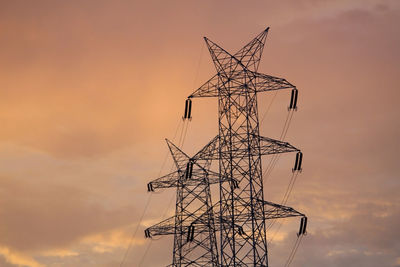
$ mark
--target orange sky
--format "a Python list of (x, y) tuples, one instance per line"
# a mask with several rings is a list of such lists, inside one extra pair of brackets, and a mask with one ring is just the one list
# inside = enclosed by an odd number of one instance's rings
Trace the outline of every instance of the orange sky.
[[(309, 233), (303, 240), (292, 266), (372, 266), (400, 266), (400, 211), (398, 158), (400, 65), (400, 5), (398, 1), (378, 0), (300, 0), (296, 1), (121, 1), (0, 1), (0, 266), (58, 267), (83, 266), (119, 266), (147, 199), (146, 182), (158, 177), (167, 149), (163, 138), (172, 139), (183, 112), (185, 98), (216, 71), (201, 39), (205, 35), (230, 52), (234, 52), (269, 25), (270, 29), (259, 72), (286, 78), (300, 90), (299, 108), (288, 131), (287, 140), (304, 151), (304, 166), (288, 204), (306, 213), (310, 217)], [(142, 234), (145, 227), (161, 220), (163, 213), (170, 214), (173, 210), (173, 190), (154, 195), (127, 257), (126, 266), (150, 266), (165, 266), (171, 262), (172, 239), (167, 237), (153, 242), (147, 256), (142, 258), (148, 242)], [(194, 99), (193, 114), (183, 149), (192, 155), (217, 134), (216, 99)], [(287, 220), (270, 245), (270, 261), (273, 266), (283, 266), (296, 237), (298, 220)], [(282, 156), (266, 183), (265, 194), (269, 200), (279, 202), (289, 181), (294, 155)], [(261, 126), (261, 135), (278, 138), (287, 114), (290, 93), (280, 91)], [(259, 96), (259, 113), (264, 114), (273, 95), (266, 93)], [(169, 160), (160, 173), (169, 172)]]

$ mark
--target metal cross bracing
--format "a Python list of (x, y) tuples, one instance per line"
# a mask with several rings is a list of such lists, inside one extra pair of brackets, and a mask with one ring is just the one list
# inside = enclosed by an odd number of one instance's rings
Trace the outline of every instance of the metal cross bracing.
[(210, 183), (220, 183), (220, 178), (219, 174), (210, 170), (211, 160), (198, 160), (195, 158), (191, 158), (169, 141), (167, 140), (168, 145), (177, 169), (176, 171), (153, 181), (148, 184), (148, 189), (152, 191), (162, 188), (177, 188), (175, 215), (145, 230), (147, 237), (170, 234), (174, 234), (173, 262), (171, 266), (218, 266), (218, 257), (216, 235), (210, 190)]
[[(260, 136), (257, 101), (257, 93), (267, 91), (286, 89), (294, 89), (297, 102), (297, 88), (284, 79), (262, 74), (257, 72), (268, 31), (268, 27), (235, 54), (230, 54), (207, 38), (205, 40), (217, 72), (214, 76), (187, 98), (208, 97), (218, 97), (219, 134), (194, 156), (190, 158), (172, 143), (168, 142), (169, 147), (178, 171), (148, 183), (149, 191), (170, 187), (177, 187), (176, 212), (174, 216), (145, 230), (147, 237), (168, 234), (174, 234), (173, 266), (268, 266), (266, 220), (298, 216), (304, 217), (305, 215), (289, 207), (264, 201), (261, 156), (290, 152), (299, 152), (301, 157), (296, 157), (295, 171), (300, 170), (302, 156), (298, 149), (286, 142)], [(213, 205), (211, 201), (210, 184), (219, 184), (219, 201)], [(219, 173), (210, 171), (211, 160), (219, 160)], [(295, 108), (296, 105), (292, 98), (290, 108)], [(185, 118), (190, 118), (190, 112), (185, 111)], [(219, 231), (219, 241), (215, 231)], [(301, 231), (304, 235), (305, 225)]]

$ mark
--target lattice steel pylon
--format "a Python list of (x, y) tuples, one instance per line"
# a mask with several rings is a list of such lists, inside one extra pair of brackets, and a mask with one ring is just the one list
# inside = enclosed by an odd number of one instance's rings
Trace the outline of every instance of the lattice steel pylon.
[[(173, 261), (171, 266), (218, 266), (218, 257), (216, 235), (210, 190), (210, 183), (220, 183), (220, 175), (210, 170), (211, 160), (199, 160), (195, 157), (191, 158), (171, 142), (167, 140), (168, 145), (177, 169), (175, 172), (168, 174), (153, 181), (148, 184), (148, 190), (153, 191), (162, 188), (176, 188), (177, 192), (176, 197), (176, 204), (175, 215), (145, 230), (146, 237), (150, 237), (160, 235), (174, 235)], [(210, 149), (210, 144), (205, 147), (205, 149)], [(198, 153), (203, 153), (202, 150)]]
[[(268, 32), (267, 28), (236, 53), (232, 55), (207, 38), (204, 38), (216, 69), (217, 73), (187, 98), (210, 97), (218, 97), (218, 107), (219, 134), (192, 158), (185, 155), (178, 160), (171, 149), (178, 170), (176, 175), (172, 173), (149, 184), (149, 190), (157, 184), (166, 184), (177, 187), (177, 205), (175, 216), (147, 229), (146, 236), (161, 234), (174, 234), (174, 252), (172, 266), (268, 266), (268, 258), (266, 226), (266, 220), (305, 215), (291, 208), (270, 202), (264, 200), (261, 156), (290, 152), (299, 152), (300, 150), (286, 142), (260, 136), (257, 101), (257, 93), (274, 90), (291, 89), (297, 91), (296, 87), (284, 79), (258, 73), (259, 64)], [(212, 206), (210, 188), (211, 183), (219, 183), (219, 201)], [(212, 172), (209, 169), (211, 160), (219, 160), (219, 173)], [(192, 198), (200, 200), (202, 208), (190, 207), (181, 203), (192, 203)], [(182, 194), (189, 186), (201, 189), (193, 195), (194, 190), (189, 190), (193, 196)], [(206, 233), (210, 238), (197, 238), (193, 233)], [(192, 177), (187, 173), (192, 171), (191, 165), (199, 169)], [(295, 172), (301, 167), (296, 163)], [(191, 246), (189, 242), (195, 242), (196, 246)], [(216, 237), (219, 230), (219, 241)], [(182, 238), (186, 235), (186, 241)]]

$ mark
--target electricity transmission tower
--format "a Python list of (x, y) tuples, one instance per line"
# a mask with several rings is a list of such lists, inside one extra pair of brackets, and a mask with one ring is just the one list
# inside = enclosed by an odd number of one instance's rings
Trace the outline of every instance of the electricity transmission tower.
[[(286, 142), (260, 136), (257, 101), (257, 94), (262, 92), (285, 89), (293, 90), (289, 109), (296, 109), (297, 91), (296, 87), (284, 79), (259, 73), (258, 68), (268, 32), (268, 28), (233, 55), (207, 38), (204, 38), (216, 69), (216, 74), (187, 98), (185, 113), (185, 118), (190, 118), (191, 106), (191, 99), (202, 97), (218, 97), (218, 111), (219, 133), (193, 157), (189, 157), (177, 147), (167, 140), (168, 145), (176, 166), (176, 171), (148, 183), (148, 191), (154, 191), (160, 188), (177, 188), (175, 215), (145, 230), (146, 237), (170, 234), (174, 236), (173, 263), (169, 266), (258, 266), (268, 266), (267, 234), (266, 220), (268, 220), (305, 215), (289, 207), (269, 202), (264, 200), (261, 156), (292, 152), (297, 152), (294, 171), (300, 171), (302, 158), (300, 150)], [(213, 184), (219, 184), (219, 196), (213, 196), (219, 200), (213, 205), (209, 186)], [(218, 161), (220, 171), (216, 172), (209, 169), (213, 160)], [(302, 219), (300, 234), (304, 234), (306, 220)]]

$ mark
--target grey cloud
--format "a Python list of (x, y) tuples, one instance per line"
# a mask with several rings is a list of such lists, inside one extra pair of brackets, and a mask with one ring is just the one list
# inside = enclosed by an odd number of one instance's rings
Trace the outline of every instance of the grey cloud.
[[(338, 218), (336, 221), (323, 225), (314, 225), (312, 216), (308, 228), (308, 235), (304, 237), (293, 262), (292, 266), (325, 266), (329, 267), (338, 266), (381, 266), (390, 267), (397, 266), (396, 262), (400, 248), (400, 232), (398, 229), (398, 224), (400, 217), (400, 209), (397, 205), (389, 206), (383, 206), (372, 203), (359, 205), (351, 218), (344, 220)], [(277, 243), (271, 248), (272, 260), (277, 265), (281, 265), (288, 256), (296, 238), (295, 232), (290, 232), (287, 238), (281, 244)]]
[(64, 248), (88, 235), (104, 232), (132, 223), (134, 219), (134, 208), (130, 205), (122, 208), (110, 209), (106, 208), (100, 199), (93, 198), (87, 191), (68, 186), (57, 185), (52, 183), (37, 184), (34, 179), (22, 181), (2, 176), (0, 180), (1, 192), (0, 201), (2, 208), (0, 212), (2, 219), (0, 226), (0, 244), (4, 245), (18, 251), (36, 251), (54, 248)]

